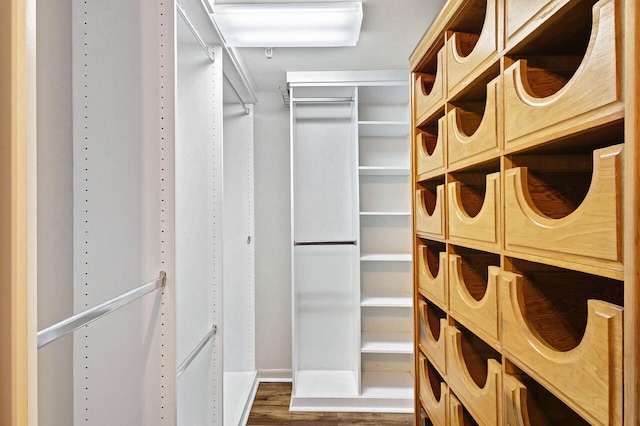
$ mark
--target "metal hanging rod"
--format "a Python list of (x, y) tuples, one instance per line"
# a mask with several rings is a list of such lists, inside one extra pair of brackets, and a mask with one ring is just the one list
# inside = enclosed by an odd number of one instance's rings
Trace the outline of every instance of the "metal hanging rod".
[(217, 325), (214, 324), (210, 330), (180, 365), (178, 366), (176, 374), (176, 379), (180, 378), (180, 377), (201, 351), (206, 345), (209, 341), (217, 332)]
[(162, 270), (157, 278), (137, 288), (112, 299), (99, 305), (72, 316), (60, 322), (42, 330), (37, 333), (37, 346), (40, 348), (68, 334), (81, 327), (90, 323), (103, 316), (108, 314), (129, 303), (153, 291), (165, 286), (166, 282), (166, 273)]
[(249, 95), (254, 101), (248, 103), (253, 103), (257, 102), (257, 96), (254, 89), (254, 85), (247, 70), (242, 61), (237, 54), (235, 48), (229, 46), (223, 36), (214, 18), (213, 10), (209, 6), (209, 2), (205, 0), (200, 0), (201, 6), (209, 20), (214, 30), (218, 37), (222, 42), (222, 46), (232, 63)]
[(291, 98), (291, 101), (295, 103), (308, 103), (312, 104), (329, 103), (349, 103), (354, 102), (354, 99), (350, 97), (320, 98), (297, 98), (293, 97), (295, 98)]
[(294, 241), (294, 246), (306, 246), (327, 245), (356, 245), (358, 240), (341, 240), (343, 241), (337, 240), (339, 241)]
[(229, 87), (242, 106), (246, 115), (250, 115), (250, 110), (249, 108), (242, 99), (236, 89), (230, 81), (227, 76), (223, 71), (223, 77), (225, 82)]
[(180, 3), (176, 2), (176, 9), (183, 20), (199, 44), (205, 52), (209, 58), (212, 63), (215, 62), (215, 57), (213, 53), (203, 39), (189, 18), (184, 8)]

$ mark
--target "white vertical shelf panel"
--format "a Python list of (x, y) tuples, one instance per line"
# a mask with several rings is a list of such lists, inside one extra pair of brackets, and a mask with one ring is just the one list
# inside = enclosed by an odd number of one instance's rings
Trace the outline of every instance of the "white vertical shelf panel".
[[(37, 176), (38, 250), (37, 259), (39, 276), (47, 278), (38, 280), (38, 296), (37, 309), (38, 331), (73, 315), (73, 155), (72, 78), (71, 67), (72, 59), (71, 0), (54, 2), (38, 2), (36, 14), (37, 98)], [(73, 340), (70, 336), (38, 350), (38, 424), (42, 426), (53, 426), (73, 423)]]
[(224, 104), (224, 131), (225, 135), (224, 152), (224, 270), (223, 300), (224, 312), (224, 340), (223, 347), (225, 372), (255, 371), (254, 275), (254, 233), (253, 224), (254, 220), (253, 199), (253, 111), (248, 116), (240, 105)]
[[(155, 277), (163, 267), (171, 276), (171, 240), (162, 251), (163, 232), (172, 233), (172, 216), (162, 214), (158, 207), (164, 194), (171, 198), (172, 187), (162, 180), (161, 158), (173, 154), (161, 150), (173, 142), (171, 124), (173, 120), (172, 108), (161, 112), (158, 108), (164, 81), (173, 81), (172, 68), (162, 69), (161, 64), (163, 55), (172, 60), (171, 47), (163, 41), (173, 38), (172, 5), (124, 0), (106, 2), (92, 1), (72, 3), (73, 73), (74, 293), (74, 311), (80, 311), (130, 290)], [(163, 402), (173, 400), (173, 381), (162, 381), (162, 370), (173, 367), (172, 340), (173, 316), (171, 288), (161, 293), (144, 298), (119, 312), (74, 333), (74, 423), (107, 424), (168, 424), (173, 422), (173, 407)], [(168, 140), (160, 142), (165, 129)]]
[(360, 203), (361, 287), (364, 296), (361, 313), (362, 368), (361, 397), (366, 400), (378, 400), (378, 409), (393, 411), (411, 411), (413, 406), (413, 390), (410, 372), (413, 347), (411, 336), (412, 317), (410, 292), (411, 288), (411, 218), (398, 213), (409, 211), (411, 205), (408, 167), (410, 160), (408, 129), (409, 103), (407, 86), (396, 84), (385, 86), (362, 86), (358, 88), (359, 134)]
[(177, 381), (177, 398), (178, 402), (177, 419), (176, 425), (217, 425), (218, 417), (213, 409), (203, 409), (203, 407), (210, 407), (216, 395), (211, 384), (217, 377), (215, 366), (211, 361), (215, 356), (215, 345), (222, 340), (214, 336)]
[[(183, 423), (190, 424), (213, 424), (222, 424), (222, 358), (223, 320), (222, 316), (223, 250), (223, 169), (222, 64), (220, 46), (213, 49), (217, 61), (212, 64), (198, 44), (179, 43), (177, 60), (176, 169), (176, 350), (177, 363), (181, 363), (207, 333), (213, 324), (217, 324), (219, 332), (208, 344), (212, 349), (201, 352), (178, 380), (177, 417), (187, 419), (207, 419), (207, 422)], [(197, 376), (201, 377), (191, 386), (184, 383)], [(208, 398), (202, 398), (203, 392)]]
[(254, 216), (253, 132), (253, 106), (249, 106), (250, 113), (246, 114), (241, 105), (225, 104), (224, 109), (224, 239), (223, 318), (222, 342), (224, 377), (223, 393), (224, 405), (224, 425), (237, 426), (250, 410), (254, 388), (256, 384), (255, 347)]

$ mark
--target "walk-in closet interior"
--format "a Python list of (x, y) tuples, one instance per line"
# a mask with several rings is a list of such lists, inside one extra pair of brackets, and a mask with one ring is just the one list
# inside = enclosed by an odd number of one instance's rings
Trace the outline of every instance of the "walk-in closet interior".
[[(23, 385), (23, 416), (10, 426), (125, 425), (247, 425), (260, 382), (291, 382), (290, 412), (395, 413), (413, 417), (416, 425), (634, 425), (640, 423), (638, 381), (638, 191), (638, 61), (640, 6), (631, 0), (0, 0), (0, 12), (26, 24), (25, 42), (10, 45), (24, 53), (24, 155), (22, 181), (11, 175), (25, 193), (24, 284), (2, 283), (0, 295), (25, 291), (24, 369), (16, 370), (16, 357), (0, 361), (0, 379)], [(346, 8), (357, 16), (357, 44), (337, 46), (297, 35), (281, 45), (239, 40), (224, 20), (234, 7), (249, 8), (262, 9), (286, 5), (308, 10), (316, 4)], [(16, 311), (2, 305), (1, 321), (14, 325)], [(0, 203), (15, 205), (17, 198), (1, 190)], [(0, 254), (15, 249), (0, 236)], [(8, 406), (3, 389), (0, 410)]]

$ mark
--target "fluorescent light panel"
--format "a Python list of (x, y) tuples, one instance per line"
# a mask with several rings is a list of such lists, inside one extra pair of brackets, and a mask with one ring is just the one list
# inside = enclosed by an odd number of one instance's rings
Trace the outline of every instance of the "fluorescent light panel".
[(358, 40), (362, 21), (362, 6), (359, 2), (300, 3), (219, 4), (215, 6), (213, 16), (228, 45), (235, 47), (322, 47), (355, 46)]

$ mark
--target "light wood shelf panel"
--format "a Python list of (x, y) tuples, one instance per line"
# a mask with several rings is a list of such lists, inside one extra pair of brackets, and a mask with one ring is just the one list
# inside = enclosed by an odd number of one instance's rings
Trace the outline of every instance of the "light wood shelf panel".
[(505, 26), (506, 50), (508, 50), (539, 26), (546, 18), (551, 17), (558, 12), (559, 9), (569, 3), (571, 0), (505, 0)]

